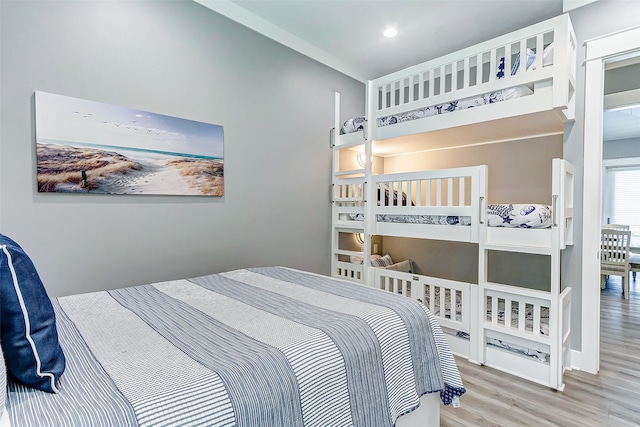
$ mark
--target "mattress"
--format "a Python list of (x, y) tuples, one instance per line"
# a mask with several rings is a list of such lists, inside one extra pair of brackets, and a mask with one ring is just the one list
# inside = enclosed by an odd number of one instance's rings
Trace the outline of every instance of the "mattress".
[[(551, 207), (547, 205), (533, 204), (489, 204), (487, 211), (487, 216), (488, 226), (493, 227), (516, 228), (549, 228), (552, 224), (552, 218)], [(397, 215), (379, 214), (375, 217), (378, 222), (393, 223), (403, 223), (437, 225), (456, 225), (467, 226), (471, 225), (471, 218), (467, 216), (443, 215)], [(364, 214), (358, 213), (348, 215), (353, 220), (364, 221)]]
[(198, 423), (219, 426), (258, 426), (393, 425), (398, 417), (417, 408), (421, 395), (438, 392), (445, 405), (465, 392), (445, 337), (432, 314), (421, 305), (410, 299), (342, 280), (281, 267), (266, 267), (240, 270), (201, 277), (52, 299), (60, 342), (68, 362), (57, 395), (31, 389), (9, 380), (6, 406), (13, 426), (93, 426), (178, 425)]
[[(522, 85), (514, 87), (500, 90), (472, 97), (465, 98), (445, 103), (408, 111), (384, 117), (378, 119), (377, 123), (378, 127), (382, 127), (438, 115), (445, 114), (466, 109), (500, 102), (533, 94), (532, 89), (526, 85)], [(366, 119), (362, 116), (351, 118), (346, 120), (340, 130), (340, 134), (345, 134), (363, 130)]]
[[(451, 307), (451, 299), (448, 291), (445, 300), (445, 306), (443, 310), (440, 304), (440, 289), (436, 288), (434, 292), (435, 303), (434, 310), (434, 316), (460, 321), (462, 318), (462, 305), (460, 292), (456, 293), (455, 307)], [(550, 358), (549, 354), (544, 352), (491, 337), (486, 337), (487, 344), (514, 352), (548, 363)], [(541, 307), (540, 324), (540, 335), (549, 336), (549, 309), (546, 307)], [(525, 311), (525, 330), (532, 331), (534, 326), (533, 313), (530, 306)], [(518, 329), (520, 312), (516, 307), (512, 307), (511, 312), (511, 326)], [(505, 318), (505, 305), (504, 300), (498, 300), (498, 322), (504, 324)], [(461, 338), (469, 339), (469, 333), (466, 331), (457, 331), (451, 330), (446, 331)], [(486, 310), (486, 320), (492, 319), (492, 310), (491, 301), (488, 299)], [(429, 294), (426, 297), (426, 303), (429, 304)]]

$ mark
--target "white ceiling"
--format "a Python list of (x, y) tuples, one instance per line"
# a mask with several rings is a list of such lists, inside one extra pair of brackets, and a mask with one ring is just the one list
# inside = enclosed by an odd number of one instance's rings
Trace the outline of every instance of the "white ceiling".
[[(200, 3), (232, 19), (307, 55), (360, 81), (373, 79), (507, 33), (561, 14), (564, 0), (277, 0), (195, 0)], [(384, 38), (381, 33), (389, 26), (397, 27), (399, 34), (393, 39)]]
[[(362, 82), (417, 64), (550, 18), (563, 13), (563, 0), (194, 0), (199, 3), (229, 18)], [(640, 136), (640, 116), (637, 110), (625, 110), (605, 114), (605, 140)], [(389, 40), (381, 35), (389, 25), (398, 28), (398, 36)], [(590, 1), (573, 1), (577, 7)]]

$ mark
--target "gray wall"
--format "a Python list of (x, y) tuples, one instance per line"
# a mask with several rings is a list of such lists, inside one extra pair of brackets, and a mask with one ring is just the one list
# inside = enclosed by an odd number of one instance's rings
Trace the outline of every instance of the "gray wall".
[(603, 159), (612, 159), (636, 157), (640, 158), (640, 138), (629, 138), (625, 139), (613, 140), (604, 142), (603, 147)]
[(584, 57), (584, 41), (635, 26), (640, 23), (640, 2), (621, 0), (600, 0), (569, 12), (578, 41), (577, 69), (576, 82), (576, 119), (574, 123), (570, 123), (565, 126), (564, 157), (576, 166), (575, 199), (574, 207), (575, 219), (574, 227), (575, 231), (574, 240), (574, 245), (563, 252), (562, 264), (565, 280), (564, 286), (572, 286), (572, 348), (581, 349), (582, 281), (582, 236), (583, 218), (582, 214), (583, 200), (583, 176), (590, 171), (584, 171), (583, 164), (584, 91), (585, 83), (585, 73), (583, 65)]
[[(364, 85), (278, 44), (195, 3), (184, 1), (81, 1), (1, 1), (1, 7), (0, 232), (18, 241), (33, 259), (51, 296), (100, 290), (253, 266), (282, 265), (328, 274), (330, 270), (330, 151), (327, 138), (332, 124), (333, 93), (340, 90), (346, 114), (363, 113)], [(36, 190), (33, 91), (43, 91), (222, 125), (224, 129), (225, 194), (223, 198), (176, 196), (125, 196), (82, 194), (39, 194)]]
[[(427, 169), (436, 169), (471, 166), (483, 164), (488, 165), (488, 203), (528, 203), (551, 204), (552, 158), (563, 158), (563, 146), (562, 135), (556, 135), (476, 146), (384, 158), (384, 172), (389, 173)], [(454, 242), (384, 237), (382, 251), (391, 253), (394, 261), (410, 258), (415, 262), (417, 272), (426, 275), (473, 283), (478, 282), (478, 244)], [(490, 251), (488, 258), (488, 277), (490, 281), (547, 290), (550, 282), (539, 279), (550, 276), (550, 257)]]
[(640, 88), (640, 63), (616, 68), (605, 71), (604, 86), (604, 93), (609, 94)]

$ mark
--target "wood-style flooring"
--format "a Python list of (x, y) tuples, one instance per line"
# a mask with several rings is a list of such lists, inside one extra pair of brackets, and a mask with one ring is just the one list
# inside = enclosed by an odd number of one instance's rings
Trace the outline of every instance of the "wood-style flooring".
[(461, 399), (461, 408), (441, 407), (441, 426), (561, 426), (565, 427), (608, 426), (640, 426), (640, 274), (635, 281), (630, 281), (630, 299), (623, 300), (620, 278), (612, 277), (601, 295), (601, 336), (600, 373), (594, 375), (578, 371), (570, 371), (565, 374), (565, 388), (562, 393), (498, 371), (491, 368), (478, 366), (460, 358), (456, 358), (467, 392)]

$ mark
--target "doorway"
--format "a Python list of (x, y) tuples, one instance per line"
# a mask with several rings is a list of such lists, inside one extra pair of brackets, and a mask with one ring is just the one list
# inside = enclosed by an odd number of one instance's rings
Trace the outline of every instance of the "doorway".
[(599, 260), (602, 196), (603, 117), (604, 103), (604, 73), (606, 64), (624, 60), (640, 55), (640, 26), (631, 29), (586, 41), (585, 74), (584, 153), (583, 209), (582, 250), (582, 291), (581, 338), (582, 346), (580, 366), (582, 370), (595, 374), (599, 371), (600, 357), (600, 317), (592, 314), (600, 312), (600, 283)]

